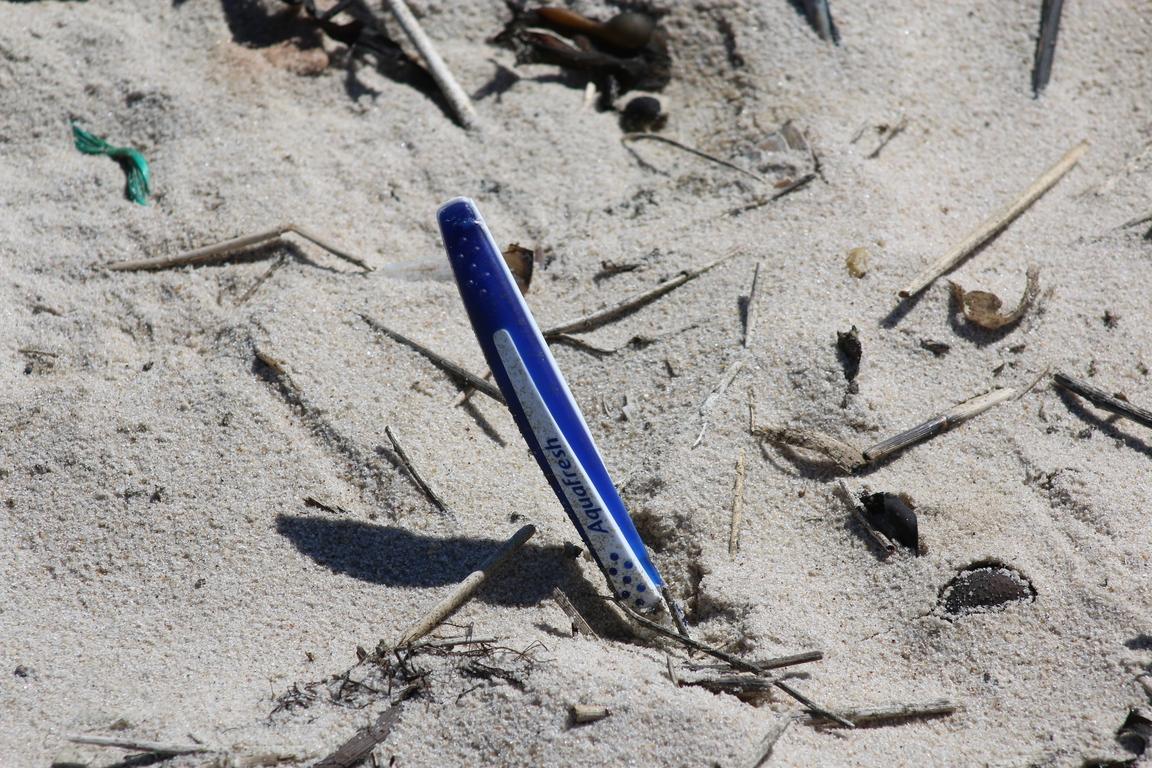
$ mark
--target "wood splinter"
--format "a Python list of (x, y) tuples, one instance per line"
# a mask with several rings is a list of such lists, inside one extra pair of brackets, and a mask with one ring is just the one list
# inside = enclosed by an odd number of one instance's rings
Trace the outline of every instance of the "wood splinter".
[(114, 271), (146, 271), (223, 262), (240, 250), (277, 239), (288, 233), (293, 233), (367, 272), (375, 271), (367, 263), (316, 235), (309, 230), (291, 223), (287, 223), (262, 232), (235, 238), (193, 250), (172, 257), (116, 262), (107, 267)]
[(981, 246), (1009, 225), (1051, 188), (1069, 171), (1073, 168), (1088, 149), (1088, 143), (1083, 141), (1072, 148), (1054, 165), (1038, 178), (1017, 198), (985, 220), (967, 235), (961, 242), (935, 262), (927, 267), (897, 294), (901, 300), (907, 299), (921, 292), (941, 276), (952, 270)]
[(434, 506), (441, 512), (450, 516), (455, 516), (455, 512), (432, 487), (416, 468), (390, 426), (385, 426), (385, 433), (391, 443), (396, 454), (415, 484)]
[(393, 647), (398, 648), (411, 644), (425, 635), (437, 626), (469, 600), (483, 584), (507, 562), (536, 532), (536, 526), (529, 524), (522, 527), (478, 568), (470, 574), (447, 595), (420, 619), (400, 635)]

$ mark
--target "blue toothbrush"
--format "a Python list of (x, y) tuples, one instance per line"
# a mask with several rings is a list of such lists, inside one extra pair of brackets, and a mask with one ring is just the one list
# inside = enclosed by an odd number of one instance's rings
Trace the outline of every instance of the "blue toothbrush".
[(478, 209), (469, 198), (456, 198), (442, 205), (437, 215), (446, 250), (470, 321), (494, 377), (523, 436), (549, 482), (618, 598), (629, 606), (646, 613), (661, 608), (664, 583), (653, 564), (594, 443), (584, 419)]

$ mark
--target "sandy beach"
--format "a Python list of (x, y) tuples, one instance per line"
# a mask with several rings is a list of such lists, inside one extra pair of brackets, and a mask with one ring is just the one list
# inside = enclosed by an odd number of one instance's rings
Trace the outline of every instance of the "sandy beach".
[[(489, 42), (510, 18), (501, 1), (412, 2), (413, 11), (476, 107), (478, 128), (462, 130), (435, 91), (398, 80), (274, 0), (0, 3), (0, 766), (136, 766), (132, 751), (68, 742), (83, 734), (206, 748), (157, 765), (314, 765), (416, 684), (367, 766), (750, 766), (766, 733), (793, 717), (764, 766), (1129, 766), (1150, 760), (1117, 734), (1132, 709), (1151, 707), (1152, 641), (1152, 431), (1054, 387), (1055, 371), (1152, 408), (1149, 225), (1120, 226), (1152, 209), (1152, 14), (1132, 0), (1066, 3), (1050, 83), (1038, 99), (1030, 86), (1041, 2), (830, 3), (841, 43), (824, 42), (788, 0), (667, 3), (658, 17), (672, 60), (662, 135), (732, 163), (745, 173), (653, 140), (624, 141), (618, 114), (587, 104), (583, 77), (546, 64), (517, 64), (514, 52)], [(603, 308), (730, 254), (721, 265), (619, 320), (551, 346), (634, 520), (697, 639), (752, 662), (817, 649), (824, 659), (775, 673), (833, 712), (948, 700), (954, 713), (854, 728), (822, 728), (778, 688), (742, 697), (692, 684), (713, 660), (628, 624), (601, 601), (607, 587), (502, 404), (465, 388), (419, 354), (373, 329), (365, 315), (482, 375), (487, 369), (449, 270), (434, 213), (457, 195), (474, 198), (497, 241), (535, 249), (535, 274), (525, 298), (544, 328)], [(753, 423), (814, 431), (862, 449), (998, 386), (1027, 392), (941, 435), (849, 474), (818, 455), (749, 434)], [(918, 296), (901, 302), (896, 291), (1083, 140), (1084, 158), (1001, 234)], [(390, 654), (397, 636), (526, 523), (537, 535), (433, 636), (488, 638), (488, 643)], [(373, 268), (368, 272), (292, 234), (215, 264), (150, 271), (111, 271), (114, 262), (162, 257), (289, 223), (320, 233)], [(840, 479), (854, 492), (903, 493), (916, 509), (921, 550), (879, 551), (841, 494)], [(1018, 322), (991, 332), (960, 316), (948, 281), (1017, 303), (1030, 265), (1038, 267), (1039, 296)], [(74, 149), (70, 122), (149, 159), (153, 193), (147, 206), (127, 201), (118, 163)], [(1023, 592), (995, 607), (952, 611), (956, 577), (981, 566), (1010, 576)], [(451, 510), (430, 504), (397, 458), (386, 427)], [(602, 638), (579, 636), (551, 596), (559, 586)], [(862, 352), (851, 384), (836, 339), (855, 325)], [(729, 551), (739, 456), (745, 463), (737, 550)], [(573, 704), (606, 706), (606, 719), (573, 725)], [(604, 20), (621, 9), (601, 2), (572, 2), (571, 9)], [(415, 55), (385, 7), (369, 6), (391, 36)], [(845, 262), (854, 248), (868, 251), (867, 271), (854, 277)], [(756, 265), (760, 265), (750, 344), (745, 310)], [(775, 200), (773, 195), (810, 172), (813, 179)]]

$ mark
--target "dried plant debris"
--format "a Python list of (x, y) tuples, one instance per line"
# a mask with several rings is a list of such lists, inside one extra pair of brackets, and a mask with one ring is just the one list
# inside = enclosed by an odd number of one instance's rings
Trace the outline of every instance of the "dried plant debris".
[(1047, 86), (1050, 78), (1054, 57), (1063, 5), (1063, 0), (1042, 0), (1041, 9), (1040, 31), (1035, 52), (1033, 74), (1032, 81), (1034, 96), (1038, 98)]
[(901, 495), (890, 493), (880, 492), (861, 496), (860, 500), (863, 507), (863, 513), (869, 524), (890, 539), (913, 551), (917, 555), (921, 554), (918, 529), (918, 519), (910, 500)]
[(1026, 274), (1026, 283), (1023, 295), (1015, 308), (1007, 313), (1001, 311), (1003, 302), (996, 294), (984, 291), (966, 291), (956, 282), (951, 283), (953, 298), (961, 309), (967, 321), (987, 330), (997, 330), (1013, 325), (1019, 321), (1033, 304), (1040, 292), (1039, 269), (1036, 265), (1029, 265)]
[(548, 6), (526, 9), (520, 2), (507, 2), (514, 15), (503, 30), (490, 41), (507, 46), (517, 53), (517, 64), (534, 63), (556, 65), (564, 69), (588, 74), (602, 96), (600, 108), (609, 109), (617, 94), (634, 90), (661, 91), (670, 81), (671, 65), (666, 34), (652, 14), (635, 11), (622, 12), (605, 21), (592, 19), (565, 8)]
[(846, 266), (848, 271), (851, 276), (858, 279), (863, 277), (868, 273), (870, 258), (870, 253), (867, 248), (861, 247), (856, 247), (849, 250), (846, 257)]
[(948, 353), (951, 349), (951, 345), (947, 343), (926, 338), (919, 341), (920, 348), (930, 352), (936, 357), (942, 357)]
[(963, 570), (941, 590), (938, 601), (944, 612), (951, 617), (959, 617), (979, 613), (987, 613), (999, 610), (1011, 603), (1035, 600), (1037, 593), (1030, 581), (1015, 569), (999, 563), (986, 562), (974, 564)]
[(850, 392), (856, 392), (858, 388), (855, 381), (859, 373), (862, 350), (857, 327), (853, 325), (848, 332), (837, 332), (837, 349), (840, 355), (845, 377), (850, 384)]
[(611, 714), (610, 710), (606, 707), (601, 705), (579, 704), (573, 704), (570, 709), (570, 718), (573, 725), (593, 723), (606, 718)]
[(765, 439), (770, 442), (817, 453), (833, 463), (846, 472), (851, 473), (868, 463), (861, 451), (856, 447), (838, 439), (823, 433), (802, 428), (792, 428), (773, 425), (762, 425), (751, 428), (752, 434)]
[(509, 268), (521, 293), (526, 295), (530, 286), (534, 271), (536, 254), (534, 250), (522, 247), (517, 243), (511, 243), (502, 253), (505, 262)]

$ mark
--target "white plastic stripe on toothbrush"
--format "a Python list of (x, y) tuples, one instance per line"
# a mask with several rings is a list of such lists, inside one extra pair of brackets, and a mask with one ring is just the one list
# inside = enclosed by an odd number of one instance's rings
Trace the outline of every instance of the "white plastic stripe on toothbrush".
[(437, 215), (446, 248), (466, 310), (491, 371), (524, 438), (553, 489), (619, 599), (641, 612), (661, 609), (664, 583), (651, 561), (597, 450), (585, 421), (485, 223), (471, 200), (460, 197), (442, 205)]

